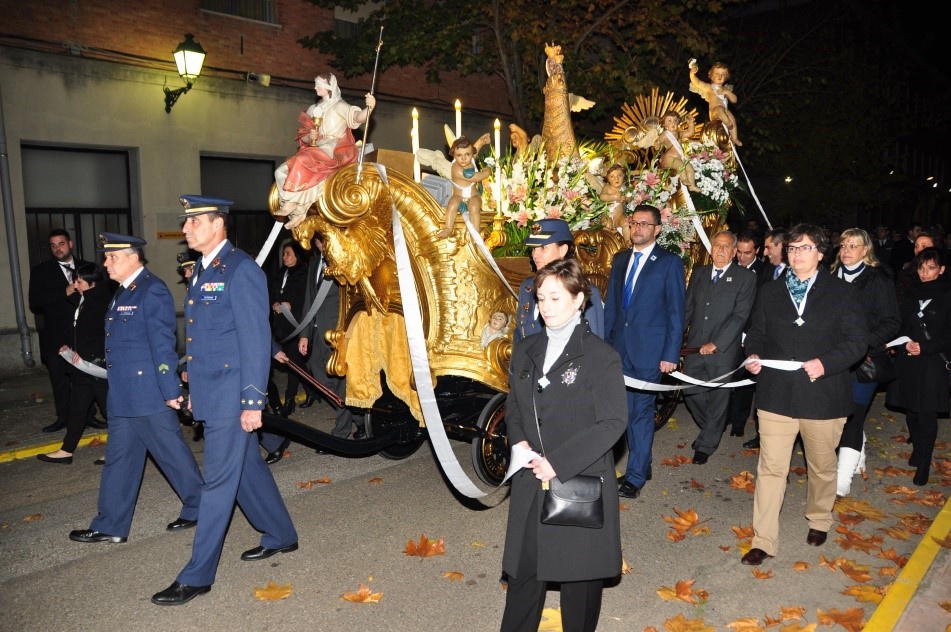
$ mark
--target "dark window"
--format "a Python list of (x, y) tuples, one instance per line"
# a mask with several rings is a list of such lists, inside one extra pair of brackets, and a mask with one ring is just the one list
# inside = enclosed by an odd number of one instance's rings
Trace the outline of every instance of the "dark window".
[(31, 266), (49, 258), (48, 235), (53, 228), (65, 228), (74, 240), (74, 255), (89, 262), (101, 259), (96, 252), (98, 236), (101, 232), (132, 234), (129, 154), (125, 151), (94, 150), (23, 145), (22, 149), (25, 214)]
[(274, 9), (272, 0), (201, 0), (199, 5), (201, 9), (268, 23), (275, 23)]

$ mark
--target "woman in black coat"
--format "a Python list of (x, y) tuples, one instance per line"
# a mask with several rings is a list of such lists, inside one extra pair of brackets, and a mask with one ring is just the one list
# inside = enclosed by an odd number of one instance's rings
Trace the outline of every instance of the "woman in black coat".
[[(563, 259), (548, 264), (535, 275), (536, 295), (545, 330), (522, 339), (514, 348), (510, 373), (510, 389), (505, 410), (509, 444), (534, 450), (538, 455), (512, 477), (510, 505), (502, 566), (509, 579), (501, 628), (502, 632), (537, 631), (544, 605), (547, 582), (560, 582), (563, 630), (595, 631), (599, 619), (604, 579), (618, 576), (622, 568), (618, 499), (613, 448), (627, 426), (627, 399), (620, 358), (612, 348), (591, 332), (581, 312), (590, 292), (590, 284), (576, 259)], [(580, 474), (601, 477), (604, 514), (604, 527), (594, 528), (541, 524), (540, 511), (546, 492), (543, 486), (557, 476), (563, 482)]]
[[(869, 329), (866, 354), (887, 363), (887, 349), (885, 345), (897, 335), (900, 324), (896, 294), (893, 281), (879, 266), (879, 262), (874, 253), (871, 237), (864, 229), (850, 228), (842, 232), (840, 246), (831, 272), (858, 289), (863, 311), (867, 315)], [(860, 383), (853, 366), (851, 381), (854, 409), (845, 424), (838, 451), (837, 496), (844, 497), (849, 495), (853, 476), (860, 471), (865, 472), (865, 441), (864, 424), (868, 410), (878, 386), (878, 381)]]
[[(289, 241), (282, 246), (282, 266), (270, 287), (272, 336), (289, 360), (302, 367), (305, 362), (298, 349), (299, 334), (285, 341), (297, 327), (286, 316), (284, 312), (288, 310), (298, 324), (304, 315), (304, 306), (308, 272), (307, 256), (295, 241)], [(290, 416), (294, 411), (296, 398), (300, 383), (300, 379), (297, 373), (290, 369), (286, 369), (288, 375), (283, 406), (274, 401), (274, 395), (270, 394), (272, 409), (284, 416)], [(272, 362), (272, 374), (276, 363)]]
[(83, 433), (89, 409), (96, 401), (102, 411), (106, 411), (108, 380), (104, 377), (96, 377), (78, 368), (76, 362), (82, 360), (104, 368), (105, 316), (112, 299), (112, 291), (100, 267), (91, 263), (83, 263), (73, 273), (76, 291), (69, 298), (75, 306), (71, 347), (75, 353), (74, 360), (67, 369), (71, 386), (67, 422), (67, 431), (61, 448), (55, 452), (37, 455), (38, 460), (53, 463), (70, 464)]
[(900, 334), (911, 339), (904, 346), (905, 353), (897, 354), (895, 363), (897, 378), (889, 387), (885, 402), (890, 406), (904, 409), (913, 449), (908, 464), (917, 468), (913, 480), (915, 485), (922, 486), (928, 483), (937, 429), (937, 415), (949, 411), (951, 395), (947, 362), (951, 357), (951, 284), (944, 274), (945, 266), (940, 250), (929, 248), (920, 252), (912, 263), (918, 274), (918, 281), (909, 284), (900, 306), (902, 321)]

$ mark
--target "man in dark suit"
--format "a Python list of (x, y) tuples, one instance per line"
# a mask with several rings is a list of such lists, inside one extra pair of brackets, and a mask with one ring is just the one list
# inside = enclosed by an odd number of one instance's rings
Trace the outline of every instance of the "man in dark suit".
[[(633, 249), (620, 252), (613, 258), (605, 307), (605, 339), (620, 353), (624, 375), (648, 382), (659, 383), (663, 374), (675, 370), (679, 361), (684, 329), (685, 273), (682, 259), (656, 245), (656, 240), (661, 231), (660, 211), (653, 206), (643, 204), (637, 205), (629, 223)], [(625, 474), (619, 485), (619, 494), (636, 499), (649, 476), (654, 428), (656, 393), (651, 391), (637, 392), (629, 388), (627, 441), (630, 452)]]
[(232, 201), (186, 194), (180, 199), (185, 209), (183, 231), (189, 248), (202, 254), (185, 298), (185, 374), (190, 386), (190, 407), (195, 418), (204, 420), (204, 466), (205, 484), (201, 496), (198, 522), (190, 560), (169, 588), (153, 595), (152, 602), (161, 605), (179, 605), (211, 590), (225, 537), (236, 502), (252, 526), (263, 534), (260, 545), (241, 554), (242, 561), (263, 560), (274, 555), (298, 550), (298, 537), (277, 485), (251, 434), (262, 426), (271, 353), (267, 282), (264, 273), (249, 255), (233, 246), (227, 238), (226, 222)]
[[(68, 231), (54, 228), (48, 236), (49, 246), (52, 258), (37, 264), (31, 271), (29, 286), (29, 308), (37, 316), (42, 318), (42, 326), (37, 322), (41, 360), (48, 370), (56, 413), (56, 420), (43, 428), (43, 432), (55, 432), (65, 428), (69, 412), (70, 382), (67, 363), (59, 354), (59, 349), (64, 345), (72, 345), (74, 305), (69, 299), (76, 291), (72, 277), (73, 271), (79, 266), (88, 262), (74, 258), (72, 252), (74, 244)], [(92, 420), (92, 407), (89, 413), (89, 424), (101, 429), (106, 425)]]
[[(303, 331), (298, 341), (300, 353), (305, 356), (309, 353), (309, 368), (314, 376), (345, 401), (346, 395), (346, 378), (328, 374), (327, 365), (332, 353), (332, 349), (324, 337), (327, 331), (336, 329), (339, 321), (340, 297), (341, 286), (333, 277), (323, 274), (328, 264), (324, 257), (324, 235), (318, 232), (313, 235), (312, 242), (315, 252), (310, 266), (308, 282), (304, 303), (310, 309), (316, 299), (321, 298), (312, 325)], [(354, 439), (361, 439), (365, 437), (365, 419), (363, 415), (355, 417), (351, 409), (344, 406), (337, 411), (336, 423), (330, 434), (339, 438), (348, 438), (355, 423)]]
[[(736, 236), (725, 229), (714, 235), (712, 242), (712, 265), (694, 267), (686, 294), (685, 318), (688, 328), (686, 346), (699, 351), (685, 355), (683, 372), (694, 378), (709, 381), (736, 368), (742, 360), (740, 338), (749, 318), (756, 295), (756, 275), (745, 268), (733, 263), (736, 250)], [(695, 387), (684, 392), (685, 403), (701, 431), (692, 446), (695, 451), (692, 463), (703, 465), (717, 448), (726, 423), (730, 391), (724, 388)]]
[[(751, 231), (745, 230), (737, 233), (737, 241), (735, 261), (738, 266), (748, 269), (756, 275), (756, 288), (757, 292), (764, 283), (771, 280), (774, 267), (772, 264), (757, 257), (759, 246), (756, 235)], [(730, 401), (728, 409), (727, 423), (731, 428), (731, 436), (743, 437), (745, 433), (745, 427), (749, 419), (755, 419), (752, 407), (755, 390), (755, 384), (732, 389), (730, 393)], [(748, 377), (748, 372), (744, 370), (735, 374), (739, 380)]]
[(893, 246), (888, 263), (893, 270), (895, 279), (897, 283), (901, 276), (901, 271), (905, 264), (913, 260), (915, 256), (914, 247), (915, 240), (922, 231), (922, 225), (917, 222), (911, 222), (907, 228), (905, 238), (896, 241)]
[(894, 244), (890, 235), (890, 230), (888, 226), (880, 225), (875, 230), (875, 237), (873, 242), (874, 254), (883, 267), (889, 267), (890, 259)]
[(171, 407), (180, 398), (181, 388), (177, 372), (176, 321), (174, 302), (166, 284), (144, 267), (143, 239), (104, 232), (100, 237), (107, 272), (120, 286), (105, 317), (105, 359), (108, 384), (107, 407), (110, 419), (109, 434), (99, 492), (98, 512), (89, 529), (72, 531), (69, 536), (73, 541), (122, 543), (127, 539), (142, 478), (147, 454), (151, 454), (185, 505), (179, 518), (166, 527), (171, 531), (194, 527), (198, 518), (199, 500), (203, 481), (196, 462), (183, 437), (177, 415)]

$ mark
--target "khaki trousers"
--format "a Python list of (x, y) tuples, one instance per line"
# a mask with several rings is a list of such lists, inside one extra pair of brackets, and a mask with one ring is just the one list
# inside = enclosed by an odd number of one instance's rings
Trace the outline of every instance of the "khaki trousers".
[(837, 467), (836, 450), (847, 418), (821, 419), (797, 419), (758, 409), (760, 448), (753, 511), (754, 538), (751, 545), (774, 557), (778, 549), (779, 527), (779, 515), (783, 504), (792, 454), (797, 435), (802, 434), (808, 473), (806, 515), (809, 527), (827, 533), (834, 523), (832, 512), (836, 497)]

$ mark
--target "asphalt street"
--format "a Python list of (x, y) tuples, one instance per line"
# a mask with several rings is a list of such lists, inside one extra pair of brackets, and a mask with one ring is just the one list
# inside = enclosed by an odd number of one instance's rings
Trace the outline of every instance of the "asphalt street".
[[(159, 607), (150, 602), (151, 595), (169, 585), (188, 558), (193, 532), (167, 533), (164, 526), (179, 515), (180, 503), (156, 467), (148, 463), (128, 544), (79, 544), (66, 538), (70, 530), (86, 528), (95, 514), (100, 468), (92, 462), (104, 452), (105, 433), (86, 435), (94, 443), (78, 449), (73, 465), (50, 465), (34, 459), (36, 453), (57, 448), (56, 437), (38, 431), (52, 419), (45, 373), (33, 370), (0, 383), (0, 630), (361, 630), (365, 631), (498, 630), (505, 594), (498, 582), (507, 508), (504, 488), (477, 502), (460, 496), (445, 479), (429, 443), (405, 460), (393, 461), (378, 456), (346, 458), (292, 444), (285, 459), (271, 467), (300, 535), (300, 550), (258, 562), (241, 562), (239, 554), (260, 541), (239, 510), (235, 512), (213, 590), (181, 607)], [(782, 623), (818, 624), (821, 613), (857, 612), (869, 629), (936, 630), (951, 624), (951, 616), (940, 604), (951, 600), (951, 555), (929, 537), (947, 538), (951, 519), (944, 503), (951, 481), (935, 472), (930, 485), (920, 490), (911, 484), (903, 417), (885, 411), (879, 394), (867, 425), (870, 449), (867, 480), (855, 479), (853, 496), (866, 519), (838, 523), (853, 534), (833, 533), (821, 549), (806, 545), (805, 473), (792, 472), (781, 520), (782, 545), (777, 557), (756, 570), (768, 573), (760, 579), (738, 561), (749, 541), (740, 535), (752, 522), (752, 493), (734, 486), (738, 474), (756, 471), (756, 452), (742, 450), (743, 438), (724, 436), (720, 448), (703, 467), (688, 463), (696, 427), (682, 405), (655, 438), (653, 477), (639, 499), (622, 501), (622, 555), (630, 570), (605, 592), (600, 631), (663, 630), (668, 622), (700, 620), (712, 630), (731, 630), (730, 623), (749, 618), (765, 629), (767, 619), (802, 609), (800, 617)], [(424, 535), (445, 544), (445, 554), (425, 558), (406, 556), (404, 548)], [(296, 414), (302, 421), (329, 431), (333, 414), (324, 403)], [(696, 510), (697, 524), (679, 541), (670, 537), (672, 518)], [(292, 588), (290, 596), (278, 601), (259, 601), (253, 592), (271, 582)], [(353, 603), (341, 597), (364, 584), (380, 595), (378, 603)], [(880, 606), (845, 593), (857, 585), (873, 593), (893, 587)], [(941, 419), (936, 459), (949, 459), (951, 428)], [(664, 600), (658, 591), (692, 581), (686, 600)], [(469, 445), (453, 443), (455, 456), (471, 474)], [(843, 562), (868, 567), (865, 582), (848, 577)], [(192, 428), (182, 427), (201, 464), (201, 442), (191, 441)], [(548, 607), (558, 608), (557, 592), (549, 591)], [(901, 485), (917, 492), (910, 502), (910, 495), (894, 491)], [(804, 469), (804, 458), (797, 452), (792, 465)], [(855, 547), (855, 533), (871, 544)]]

